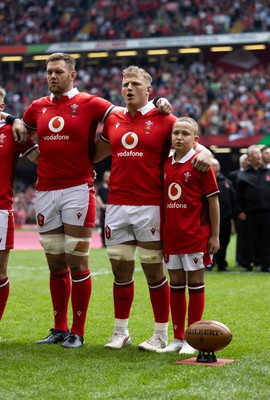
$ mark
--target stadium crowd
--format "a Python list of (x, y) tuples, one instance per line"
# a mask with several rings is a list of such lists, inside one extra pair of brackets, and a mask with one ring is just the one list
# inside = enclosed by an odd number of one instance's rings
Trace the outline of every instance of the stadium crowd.
[[(246, 137), (258, 134), (267, 134), (270, 129), (270, 68), (261, 66), (246, 72), (226, 72), (220, 68), (215, 68), (210, 64), (206, 65), (198, 62), (194, 62), (188, 65), (176, 63), (164, 63), (157, 66), (153, 65), (143, 66), (154, 76), (153, 87), (153, 97), (159, 96), (166, 97), (171, 103), (173, 107), (173, 113), (177, 115), (190, 116), (200, 122), (202, 134), (211, 135), (235, 135), (241, 137)], [(22, 115), (26, 107), (34, 99), (48, 94), (46, 80), (46, 74), (40, 70), (34, 71), (22, 70), (9, 75), (7, 71), (0, 73), (0, 79), (7, 92), (7, 107), (13, 114)], [(100, 67), (88, 66), (78, 69), (78, 75), (75, 83), (79, 90), (88, 92), (104, 98), (115, 104), (122, 105), (121, 90), (122, 68), (117, 66), (104, 66)]]
[(35, 190), (33, 186), (29, 186), (25, 187), (24, 183), (22, 182), (17, 182), (17, 186), (14, 188), (16, 193), (14, 199), (14, 217), (16, 226), (21, 226), (25, 224), (36, 224), (35, 207)]
[(110, 39), (148, 37), (212, 34), (222, 34), (232, 32), (238, 33), (242, 32), (265, 31), (270, 30), (270, 9), (268, 1), (227, 0), (222, 2), (216, 2), (212, 0), (205, 0), (201, 1), (193, 0), (178, 1), (172, 0), (125, 0), (120, 2), (113, 0), (74, 0), (70, 1), (52, 0), (48, 1), (42, 0), (0, 1), (0, 17), (1, 23), (0, 44), (4, 45), (45, 43)]

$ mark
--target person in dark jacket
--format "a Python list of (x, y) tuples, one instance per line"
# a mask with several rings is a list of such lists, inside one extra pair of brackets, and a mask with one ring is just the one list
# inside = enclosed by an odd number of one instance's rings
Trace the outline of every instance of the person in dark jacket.
[(261, 148), (262, 160), (263, 164), (267, 167), (270, 168), (270, 148), (269, 146), (265, 146)]
[(248, 148), (248, 153), (249, 166), (243, 171), (239, 172), (237, 183), (237, 196), (238, 218), (242, 221), (246, 221), (246, 242), (243, 266), (246, 271), (252, 271), (253, 266), (256, 266), (265, 272), (270, 272), (270, 169), (263, 165), (261, 152), (259, 146), (253, 145)]
[(232, 182), (235, 189), (236, 189), (237, 179), (239, 172), (244, 170), (248, 165), (248, 157), (246, 153), (243, 153), (239, 158), (239, 168), (228, 173), (228, 177)]
[[(246, 226), (245, 228), (246, 221), (241, 221), (236, 215), (235, 219), (236, 241), (236, 265), (238, 266), (242, 266), (243, 262), (243, 255), (245, 254), (246, 236)], [(235, 189), (236, 190), (237, 183), (237, 179), (240, 172), (241, 171), (248, 167), (248, 155), (245, 153), (239, 157), (239, 168), (230, 172), (229, 171), (228, 177), (232, 182)]]
[(219, 161), (213, 158), (212, 163), (216, 176), (218, 186), (220, 192), (219, 196), (220, 210), (220, 233), (219, 237), (220, 241), (220, 248), (214, 256), (214, 265), (217, 265), (218, 271), (227, 271), (228, 264), (226, 258), (227, 247), (228, 247), (230, 240), (233, 224), (233, 220), (235, 213), (236, 197), (236, 193), (231, 180), (224, 176), (220, 171), (221, 167)]

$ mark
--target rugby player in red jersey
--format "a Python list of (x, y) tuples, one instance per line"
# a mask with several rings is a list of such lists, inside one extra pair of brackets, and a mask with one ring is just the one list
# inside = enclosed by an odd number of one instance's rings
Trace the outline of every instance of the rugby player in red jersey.
[[(163, 267), (163, 255), (161, 235), (161, 220), (163, 197), (163, 165), (169, 153), (171, 145), (171, 129), (176, 118), (172, 115), (164, 115), (158, 114), (154, 106), (149, 100), (149, 96), (152, 90), (152, 77), (144, 70), (133, 65), (123, 71), (122, 92), (126, 108), (109, 117), (106, 121), (101, 137), (96, 143), (95, 162), (99, 161), (107, 155), (112, 154), (112, 164), (109, 185), (110, 189), (106, 211), (105, 228), (107, 250), (114, 276), (113, 294), (114, 300), (114, 332), (105, 348), (120, 349), (131, 344), (128, 326), (129, 318), (134, 295), (134, 286), (135, 252), (137, 248), (141, 264), (148, 284), (150, 297), (154, 315), (155, 325), (153, 336), (139, 345), (139, 349), (155, 351), (166, 347), (169, 315), (169, 288)], [(212, 155), (206, 148), (194, 160), (194, 165), (203, 170), (208, 170)]]
[[(39, 163), (37, 169), (37, 184), (36, 215), (41, 244), (45, 251), (50, 273), (50, 288), (54, 317), (54, 326), (46, 338), (37, 342), (39, 344), (55, 344), (62, 341), (65, 348), (74, 348), (81, 347), (84, 342), (84, 331), (86, 318), (92, 287), (90, 270), (88, 264), (88, 257), (92, 232), (95, 222), (96, 205), (92, 174), (93, 170), (92, 161), (96, 129), (99, 122), (104, 122), (114, 107), (110, 102), (95, 96), (80, 92), (73, 86), (77, 74), (75, 70), (75, 59), (70, 55), (63, 53), (54, 53), (48, 57), (46, 62), (47, 70), (47, 81), (51, 94), (32, 102), (26, 110), (23, 117), (23, 122), (31, 133), (36, 132), (40, 151)], [(73, 311), (73, 321), (70, 331), (68, 323), (68, 305), (70, 297)]]
[(13, 184), (17, 162), (20, 155), (27, 157), (30, 160), (36, 163), (38, 159), (38, 145), (30, 138), (23, 146), (14, 141), (11, 124), (15, 121), (12, 118), (9, 125), (5, 120), (8, 115), (3, 112), (5, 105), (4, 100), (7, 92), (0, 86), (0, 110), (1, 114), (0, 119), (0, 167), (1, 171), (0, 178), (0, 321), (2, 317), (8, 300), (10, 287), (7, 269), (10, 250), (14, 248), (14, 226), (13, 203)]

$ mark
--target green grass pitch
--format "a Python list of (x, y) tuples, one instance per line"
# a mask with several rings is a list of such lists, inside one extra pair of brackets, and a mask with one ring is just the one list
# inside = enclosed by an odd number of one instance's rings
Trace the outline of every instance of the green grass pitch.
[[(269, 399), (270, 393), (269, 331), (270, 275), (260, 272), (244, 273), (234, 266), (234, 237), (230, 246), (228, 258), (231, 273), (206, 272), (206, 304), (203, 318), (221, 321), (229, 327), (233, 334), (233, 339), (228, 347), (216, 353), (217, 358), (230, 358), (238, 361), (219, 367), (198, 365), (179, 365), (174, 362), (190, 357), (175, 353), (161, 354), (139, 351), (136, 345), (153, 335), (153, 318), (145, 279), (138, 263), (135, 274), (135, 297), (130, 318), (129, 328), (132, 339), (132, 346), (119, 351), (104, 349), (103, 346), (111, 335), (113, 327), (112, 275), (105, 249), (91, 250), (90, 265), (93, 275), (93, 289), (87, 321), (84, 347), (79, 349), (63, 349), (61, 345), (41, 346), (36, 345), (35, 341), (46, 336), (53, 325), (52, 311), (49, 293), (48, 272), (43, 251), (12, 251), (9, 266), (9, 276), (11, 284), (10, 298), (0, 327), (0, 399), (10, 400), (25, 399), (53, 400), (60, 399), (182, 399), (195, 400), (216, 399), (263, 400)], [(172, 330), (170, 322), (169, 339), (172, 339)]]

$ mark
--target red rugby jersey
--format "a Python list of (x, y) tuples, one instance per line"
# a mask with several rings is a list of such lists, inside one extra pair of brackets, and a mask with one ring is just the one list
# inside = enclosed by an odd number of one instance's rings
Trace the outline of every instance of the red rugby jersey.
[(2, 120), (0, 123), (0, 168), (1, 172), (0, 177), (0, 209), (5, 210), (12, 209), (13, 201), (13, 185), (17, 162), (20, 155), (21, 154), (25, 156), (35, 149), (37, 148), (37, 144), (31, 139), (24, 145), (20, 145), (14, 141), (11, 125), (6, 125)]
[(183, 254), (197, 252), (207, 252), (207, 245), (211, 232), (209, 213), (209, 208), (207, 198), (218, 193), (219, 193), (214, 171), (211, 166), (209, 172), (200, 172), (190, 163), (196, 154), (192, 149), (182, 160), (182, 162), (175, 162), (173, 156), (167, 159), (164, 166), (164, 228), (163, 232), (164, 254)]
[(99, 122), (104, 122), (110, 111), (114, 106), (109, 102), (99, 97), (80, 92), (75, 87), (73, 89), (61, 97), (59, 102), (53, 95), (38, 99), (31, 104), (24, 113), (23, 120), (25, 124), (28, 128), (37, 130), (37, 135), (40, 152), (39, 161), (37, 169), (38, 180), (36, 185), (37, 189), (46, 191), (71, 187), (86, 183), (93, 184), (93, 179), (91, 175), (93, 168), (93, 157), (96, 129)]
[(169, 153), (171, 142), (171, 133), (173, 124), (176, 118), (172, 115), (164, 115), (158, 114), (157, 110), (150, 101), (147, 105), (140, 110), (132, 117), (128, 111), (124, 110), (110, 116), (105, 123), (101, 139), (110, 143), (112, 151), (112, 163), (109, 187), (108, 203), (122, 205), (161, 205), (163, 194), (163, 164)]

